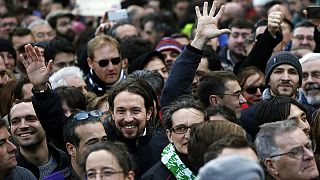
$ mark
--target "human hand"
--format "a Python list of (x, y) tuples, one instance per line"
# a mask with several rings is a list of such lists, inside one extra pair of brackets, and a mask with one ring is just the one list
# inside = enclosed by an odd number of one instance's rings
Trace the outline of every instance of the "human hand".
[(276, 11), (271, 12), (268, 16), (268, 25), (267, 25), (269, 33), (274, 37), (275, 37), (275, 34), (279, 31), (281, 31), (281, 25), (283, 18), (282, 11), (281, 13), (280, 6), (278, 5), (276, 5), (275, 9)]
[(224, 33), (228, 33), (232, 32), (228, 29), (218, 29), (218, 23), (221, 18), (222, 14), (223, 13), (225, 8), (223, 4), (216, 16), (214, 16), (216, 9), (217, 5), (217, 1), (214, 1), (209, 13), (208, 15), (208, 2), (204, 2), (203, 11), (202, 15), (198, 6), (195, 7), (195, 9), (198, 21), (197, 22), (196, 34), (194, 39), (191, 44), (193, 46), (201, 50), (204, 46), (209, 40), (218, 36)]
[(33, 87), (37, 90), (41, 90), (46, 89), (46, 84), (48, 81), (51, 74), (51, 73), (53, 62), (51, 59), (46, 67), (45, 62), (45, 60), (40, 51), (38, 47), (32, 47), (32, 45), (31, 44), (27, 44), (26, 46), (25, 44), (25, 49), (27, 57), (27, 59), (26, 60), (22, 54), (20, 56), (22, 62), (26, 69), (28, 77), (29, 77), (30, 81), (33, 85)]

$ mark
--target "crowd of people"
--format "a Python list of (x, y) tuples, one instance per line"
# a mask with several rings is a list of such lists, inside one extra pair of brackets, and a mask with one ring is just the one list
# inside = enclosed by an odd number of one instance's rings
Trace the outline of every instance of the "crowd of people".
[(235, 180), (252, 179), (298, 180), (319, 178), (320, 163), (320, 17), (308, 15), (307, 7), (314, 6), (320, 7), (320, 0), (216, 0), (212, 1), (180, 0), (123, 0), (119, 5), (127, 14), (127, 18), (111, 21), (106, 13), (98, 17), (81, 15), (76, 9), (78, 1), (46, 0), (0, 0), (0, 179), (90, 180), (101, 179), (181, 180), (190, 179), (206, 180), (213, 179)]

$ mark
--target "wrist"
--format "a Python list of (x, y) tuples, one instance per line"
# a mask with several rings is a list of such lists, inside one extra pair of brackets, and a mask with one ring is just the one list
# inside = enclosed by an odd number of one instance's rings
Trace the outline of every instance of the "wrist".
[(51, 85), (48, 83), (45, 84), (37, 85), (32, 88), (34, 92), (39, 93), (41, 93), (49, 89), (51, 89)]

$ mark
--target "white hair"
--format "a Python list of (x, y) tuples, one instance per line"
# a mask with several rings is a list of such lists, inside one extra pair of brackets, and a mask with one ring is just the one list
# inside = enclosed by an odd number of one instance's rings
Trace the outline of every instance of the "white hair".
[(48, 21), (41, 19), (37, 19), (33, 21), (32, 21), (27, 28), (32, 31), (35, 27), (42, 25), (47, 25), (51, 27), (49, 23), (48, 22)]
[(53, 74), (49, 79), (49, 81), (52, 87), (52, 89), (56, 89), (58, 87), (64, 86), (68, 86), (67, 82), (66, 82), (65, 78), (70, 77), (77, 77), (83, 79), (83, 73), (79, 67), (73, 66), (69, 66), (71, 67), (66, 67), (62, 68)]
[(302, 65), (302, 64), (307, 62), (316, 60), (320, 60), (320, 53), (308, 53), (303, 56), (303, 57), (299, 59), (300, 64)]

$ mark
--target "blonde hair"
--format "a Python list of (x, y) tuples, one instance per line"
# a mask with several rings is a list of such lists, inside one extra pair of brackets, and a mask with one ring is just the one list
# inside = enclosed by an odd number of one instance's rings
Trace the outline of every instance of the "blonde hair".
[(109, 45), (114, 46), (118, 51), (120, 54), (120, 46), (118, 41), (112, 37), (107, 35), (99, 35), (95, 37), (88, 42), (87, 49), (88, 57), (92, 59), (94, 58), (94, 52), (95, 50), (104, 46)]

